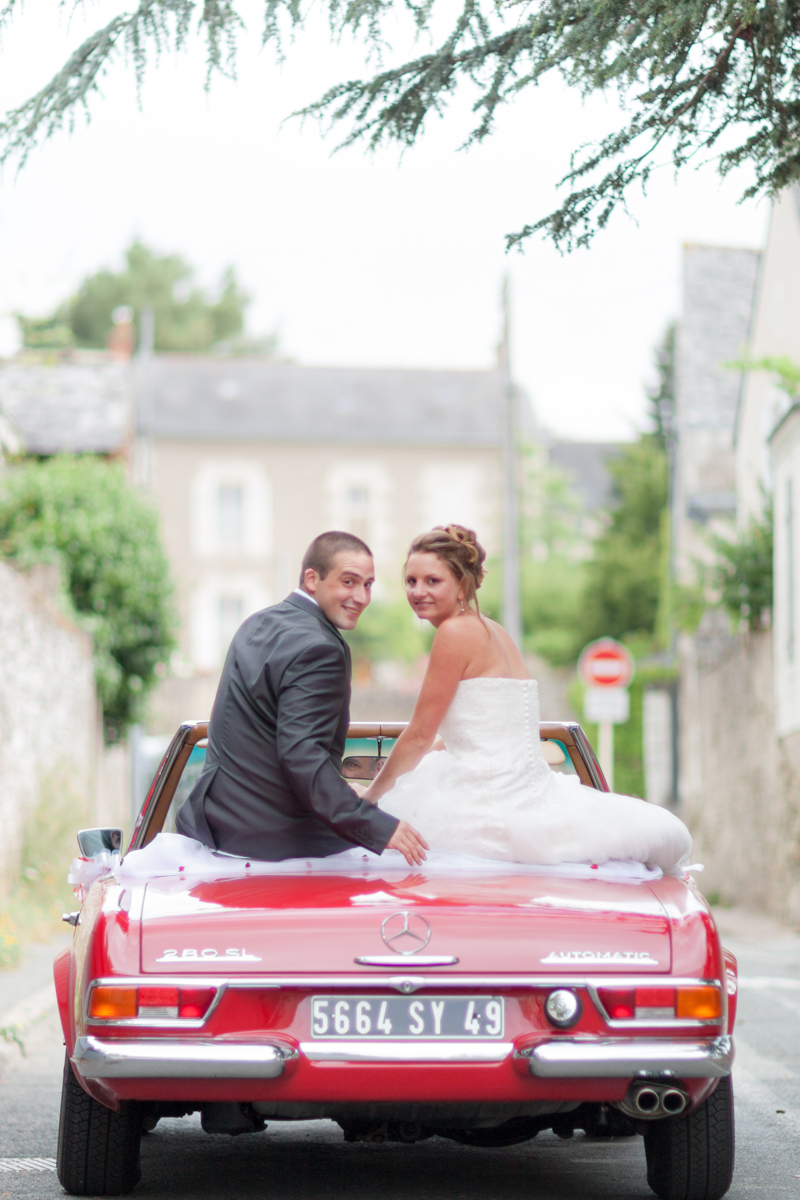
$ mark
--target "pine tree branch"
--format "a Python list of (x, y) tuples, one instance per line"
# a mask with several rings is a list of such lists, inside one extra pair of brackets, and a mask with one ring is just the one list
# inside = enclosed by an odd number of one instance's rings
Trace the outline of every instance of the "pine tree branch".
[[(450, 31), (431, 52), (336, 86), (296, 115), (311, 116), (345, 130), (341, 146), (361, 141), (373, 148), (390, 141), (409, 147), (421, 137), (431, 114), (441, 115), (460, 87), (473, 89), (475, 122), (465, 146), (491, 135), (499, 110), (554, 71), (586, 96), (615, 87), (629, 112), (623, 124), (593, 146), (578, 149), (561, 184), (568, 192), (559, 208), (508, 237), (508, 247), (518, 247), (534, 233), (545, 234), (563, 249), (587, 244), (625, 202), (633, 185), (646, 186), (653, 170), (669, 161), (678, 171), (700, 152), (714, 157), (721, 174), (748, 165), (755, 176), (744, 195), (772, 194), (800, 178), (800, 0), (552, 0), (464, 0)], [(243, 25), (234, 0), (142, 0), (134, 11), (120, 14), (89, 38), (41, 91), (0, 122), (0, 161), (19, 160), (85, 109), (116, 52), (127, 51), (141, 85), (147, 61), (167, 44), (182, 45), (194, 27), (206, 36), (208, 72), (233, 71), (237, 35)], [(436, 0), (327, 0), (332, 37), (355, 33), (381, 55), (391, 51), (385, 28), (400, 10), (409, 13), (418, 30), (431, 31)], [(303, 25), (307, 12), (302, 0), (266, 0), (263, 41), (273, 41), (280, 54), (283, 31)], [(6, 0), (0, 11), (0, 29), (16, 13), (19, 0)]]
[(138, 84), (142, 81), (146, 65), (148, 42), (159, 53), (170, 37), (178, 46), (184, 41), (194, 5), (191, 0), (141, 0), (138, 8), (131, 13), (119, 15), (84, 41), (58, 73), (35, 95), (19, 107), (10, 111), (0, 125), (0, 165), (15, 156), (22, 167), (33, 148), (50, 137), (65, 124), (72, 130), (77, 112), (82, 107), (88, 114), (88, 102), (91, 95), (99, 90), (99, 83), (115, 51), (122, 45), (132, 57)]

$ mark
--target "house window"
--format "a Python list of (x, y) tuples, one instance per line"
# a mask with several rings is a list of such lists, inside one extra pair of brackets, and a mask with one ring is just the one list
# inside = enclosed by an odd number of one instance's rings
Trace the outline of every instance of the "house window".
[(198, 581), (190, 595), (189, 648), (192, 663), (199, 673), (216, 672), (223, 664), (233, 638), (241, 624), (252, 614), (261, 610), (273, 602), (273, 598), (264, 586), (261, 574), (253, 571), (211, 571)]
[(243, 542), (244, 489), (241, 485), (220, 484), (218, 491), (218, 526), (219, 544), (222, 549), (241, 549)]
[(379, 562), (385, 563), (394, 550), (393, 526), (396, 518), (392, 503), (394, 487), (391, 473), (386, 464), (366, 458), (336, 461), (327, 470), (323, 484), (325, 495), (325, 521), (329, 528), (347, 531), (365, 541)]
[(351, 509), (366, 513), (369, 502), (369, 490), (365, 487), (358, 486), (356, 487), (351, 487), (348, 492), (348, 503)]
[(218, 621), (220, 660), (224, 661), (233, 638), (244, 618), (244, 599), (239, 595), (230, 595), (222, 594), (219, 598)]
[(272, 502), (270, 480), (260, 463), (253, 461), (221, 458), (201, 460), (195, 471), (189, 496), (192, 552), (200, 558), (267, 558), (271, 551), (272, 531)]
[(423, 529), (429, 529), (435, 526), (457, 523), (475, 530), (480, 541), (486, 538), (485, 506), (484, 501), (485, 482), (483, 468), (474, 462), (431, 462), (421, 469), (418, 492), (421, 503), (419, 519)]
[(368, 542), (370, 497), (369, 489), (364, 486), (356, 485), (348, 488), (346, 497), (347, 517), (347, 531)]

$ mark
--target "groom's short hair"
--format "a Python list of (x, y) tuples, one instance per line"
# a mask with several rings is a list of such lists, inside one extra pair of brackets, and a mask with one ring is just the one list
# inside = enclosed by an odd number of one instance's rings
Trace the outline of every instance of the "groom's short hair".
[(347, 551), (366, 554), (373, 558), (372, 551), (364, 541), (356, 536), (342, 531), (328, 531), (317, 536), (308, 547), (303, 558), (300, 576), (300, 586), (303, 587), (305, 574), (308, 569), (314, 569), (322, 580), (326, 577), (332, 566), (336, 555), (343, 551)]

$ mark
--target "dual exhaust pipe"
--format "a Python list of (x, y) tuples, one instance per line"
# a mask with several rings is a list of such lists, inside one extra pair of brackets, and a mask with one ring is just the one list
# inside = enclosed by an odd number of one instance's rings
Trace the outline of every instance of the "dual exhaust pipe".
[(624, 1100), (617, 1105), (626, 1115), (639, 1119), (656, 1119), (679, 1115), (685, 1111), (689, 1104), (689, 1096), (685, 1091), (675, 1085), (656, 1082), (643, 1081), (632, 1084)]

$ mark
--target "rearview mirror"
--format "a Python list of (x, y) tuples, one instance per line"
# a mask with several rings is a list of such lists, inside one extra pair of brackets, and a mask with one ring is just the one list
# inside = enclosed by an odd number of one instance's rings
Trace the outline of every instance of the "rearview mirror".
[(89, 859), (100, 853), (105, 852), (111, 854), (121, 854), (123, 830), (115, 828), (95, 828), (82, 830), (77, 833), (77, 840), (82, 857)]
[(546, 740), (542, 740), (542, 750), (545, 761), (552, 767), (559, 766), (566, 762), (566, 755), (560, 743), (556, 741)]
[(382, 769), (387, 759), (375, 756), (359, 755), (357, 756), (349, 756), (343, 759), (342, 769), (343, 778), (361, 780), (374, 780)]

